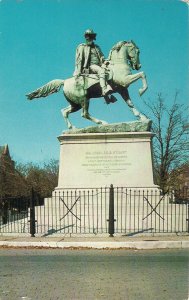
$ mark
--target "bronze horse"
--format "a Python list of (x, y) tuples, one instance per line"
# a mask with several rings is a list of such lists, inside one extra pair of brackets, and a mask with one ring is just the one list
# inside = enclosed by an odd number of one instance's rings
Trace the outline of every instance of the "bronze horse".
[[(108, 124), (105, 121), (95, 118), (89, 114), (89, 107), (90, 99), (102, 97), (102, 91), (99, 82), (99, 77), (95, 74), (82, 74), (81, 76), (69, 78), (64, 80), (59, 79), (53, 80), (40, 88), (39, 88), (26, 96), (30, 100), (41, 97), (45, 97), (53, 93), (58, 92), (63, 86), (63, 91), (66, 98), (70, 105), (67, 107), (61, 110), (66, 123), (69, 129), (73, 129), (75, 128), (71, 123), (69, 119), (69, 114), (77, 111), (82, 108), (82, 117), (83, 117), (97, 124)], [(107, 69), (108, 82), (115, 93), (119, 93), (130, 109), (136, 118), (142, 121), (149, 120), (135, 108), (129, 96), (128, 89), (129, 85), (141, 78), (143, 85), (139, 90), (140, 97), (145, 92), (148, 86), (144, 72), (140, 72), (133, 74), (131, 72), (131, 68), (138, 71), (141, 67), (139, 59), (139, 49), (133, 41), (128, 42), (122, 41), (113, 46), (109, 54), (108, 61), (109, 61), (108, 68), (105, 64), (103, 67)]]

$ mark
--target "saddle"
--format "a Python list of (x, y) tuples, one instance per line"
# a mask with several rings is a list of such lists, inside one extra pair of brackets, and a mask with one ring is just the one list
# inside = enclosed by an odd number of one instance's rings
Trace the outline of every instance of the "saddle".
[[(88, 70), (85, 71), (85, 72), (81, 74), (77, 79), (76, 77), (76, 85), (80, 85), (81, 86), (86, 90), (90, 88), (92, 86), (98, 83), (99, 83), (99, 76), (96, 74), (87, 72)], [(113, 77), (113, 72), (111, 70), (107, 69), (106, 70), (106, 81), (109, 82)]]

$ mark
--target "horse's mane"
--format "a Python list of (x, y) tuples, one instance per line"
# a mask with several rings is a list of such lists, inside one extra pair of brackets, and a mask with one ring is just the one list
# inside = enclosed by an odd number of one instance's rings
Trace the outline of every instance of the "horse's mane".
[(112, 47), (111, 51), (117, 50), (118, 52), (124, 44), (128, 44), (130, 42), (124, 41), (120, 41), (118, 42)]

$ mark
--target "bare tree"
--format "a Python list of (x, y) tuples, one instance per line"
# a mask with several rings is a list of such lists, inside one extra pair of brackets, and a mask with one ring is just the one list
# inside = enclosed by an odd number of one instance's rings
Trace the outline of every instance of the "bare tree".
[(4, 156), (5, 157), (1, 157), (0, 162), (0, 197), (1, 199), (7, 197), (13, 197), (20, 196), (20, 190), (22, 190), (26, 189), (26, 185), (24, 179), (21, 175), (15, 168), (13, 161), (8, 157)]
[[(178, 171), (182, 169), (179, 167), (186, 163), (188, 159), (189, 145), (187, 138), (189, 130), (189, 125), (187, 119), (187, 108), (183, 105), (178, 102), (178, 91), (175, 94), (173, 103), (171, 107), (166, 106), (165, 101), (161, 94), (158, 94), (157, 101), (153, 103), (146, 103), (150, 111), (150, 116), (153, 122), (152, 130), (155, 134), (153, 141), (154, 168), (156, 180), (156, 183), (159, 185), (163, 192), (166, 192), (170, 187), (175, 186), (178, 176)], [(177, 173), (176, 177), (172, 175)], [(173, 172), (173, 170), (177, 170), (177, 172)]]
[(26, 182), (27, 182), (27, 187), (30, 191), (32, 187), (36, 192), (37, 192), (39, 196), (43, 198), (46, 197), (51, 196), (52, 192), (57, 185), (58, 183), (58, 161), (52, 158), (49, 162), (45, 163), (43, 167), (40, 167), (39, 165), (31, 163), (23, 164), (17, 164), (16, 167), (17, 171), (24, 177)]

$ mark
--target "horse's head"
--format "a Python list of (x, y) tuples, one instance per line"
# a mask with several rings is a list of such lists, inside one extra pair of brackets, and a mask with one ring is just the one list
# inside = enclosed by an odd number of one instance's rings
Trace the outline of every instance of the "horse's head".
[(140, 51), (139, 49), (133, 41), (129, 42), (128, 41), (127, 46), (128, 58), (130, 62), (131, 67), (135, 70), (139, 70), (141, 67), (140, 61), (139, 57)]
[(127, 60), (133, 70), (139, 70), (141, 67), (139, 56), (140, 52), (139, 49), (133, 41), (128, 42), (126, 41), (121, 41), (114, 45), (110, 52), (109, 57), (110, 60), (114, 63), (127, 63)]

